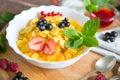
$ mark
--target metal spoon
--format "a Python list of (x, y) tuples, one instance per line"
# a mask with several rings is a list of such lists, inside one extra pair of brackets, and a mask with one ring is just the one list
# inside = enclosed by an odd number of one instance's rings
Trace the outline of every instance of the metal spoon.
[(88, 80), (86, 79), (94, 73), (97, 72), (105, 72), (110, 70), (115, 66), (116, 62), (116, 58), (113, 56), (106, 56), (100, 59), (96, 62), (95, 69), (91, 72), (90, 72), (85, 76), (81, 79), (79, 80)]

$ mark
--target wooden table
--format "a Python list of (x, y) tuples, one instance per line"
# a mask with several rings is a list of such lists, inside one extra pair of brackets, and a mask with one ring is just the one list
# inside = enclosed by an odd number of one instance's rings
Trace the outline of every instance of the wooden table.
[[(97, 53), (90, 51), (87, 55), (83, 57), (78, 61), (72, 65), (68, 67), (61, 69), (56, 69), (50, 70), (52, 69), (46, 69), (40, 68), (30, 64), (31, 63), (26, 62), (26, 60), (25, 60), (21, 57), (16, 54), (9, 46), (10, 45), (7, 45), (7, 49), (8, 49), (6, 53), (4, 54), (0, 54), (0, 57), (8, 59), (9, 61), (13, 61), (18, 63), (19, 65), (19, 70), (23, 72), (25, 76), (29, 77), (30, 80), (80, 80), (80, 78), (87, 74), (89, 72), (93, 70), (94, 68), (94, 64), (95, 66), (96, 61), (102, 57), (104, 56), (100, 55)], [(16, 13), (18, 13), (24, 9), (25, 7), (30, 6), (35, 6), (39, 4), (45, 4), (49, 5), (50, 4), (50, 0), (42, 0), (44, 1), (39, 0), (33, 1), (31, 4), (31, 0), (0, 0), (0, 5), (4, 5), (0, 7), (0, 11), (5, 11), (5, 6), (6, 8), (7, 6), (6, 11), (10, 11)], [(116, 66), (112, 69), (113, 70), (105, 73), (103, 73), (107, 78), (111, 76), (112, 74), (116, 74), (118, 68), (120, 64), (118, 63), (116, 63)], [(101, 31), (116, 27), (120, 26), (120, 20), (116, 20), (113, 24), (105, 28), (102, 28), (98, 30)], [(11, 80), (11, 79), (15, 74), (11, 72), (7, 71), (6, 71), (10, 78), (7, 80)], [(95, 74), (92, 76), (87, 80), (94, 80), (94, 79), (97, 74)], [(5, 26), (4, 29), (2, 26), (2, 32), (6, 31), (5, 30)], [(1, 71), (0, 74), (2, 73)], [(7, 5), (6, 3), (7, 1)], [(41, 3), (38, 3), (39, 2)], [(11, 7), (8, 7), (9, 6)]]

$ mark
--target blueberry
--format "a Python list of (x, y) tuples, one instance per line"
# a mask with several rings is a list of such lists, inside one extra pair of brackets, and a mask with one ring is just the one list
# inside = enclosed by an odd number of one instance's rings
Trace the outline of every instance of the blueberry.
[(110, 39), (111, 42), (114, 42), (115, 41), (115, 37), (111, 36)]
[(68, 23), (67, 21), (65, 24), (66, 27), (69, 27), (70, 25), (69, 21)]
[(43, 26), (45, 24), (41, 21), (39, 21), (36, 23), (37, 27)]
[(65, 22), (60, 22), (59, 24), (59, 28), (63, 28), (65, 26)]
[(116, 31), (112, 31), (111, 34), (111, 36), (116, 37), (118, 36), (118, 33)]
[(23, 78), (24, 76), (25, 75), (21, 72), (18, 72), (16, 75), (17, 78)]
[(47, 30), (51, 30), (53, 27), (53, 25), (49, 23), (46, 25), (46, 28)]
[(40, 20), (45, 24), (47, 24), (47, 20), (45, 19)]
[(23, 77), (22, 80), (29, 80), (29, 78), (27, 77)]
[(46, 27), (45, 25), (42, 26), (41, 27), (40, 25), (39, 30), (43, 31), (47, 28)]
[(103, 40), (106, 41), (108, 41), (110, 38), (111, 34), (107, 32), (103, 35)]
[(16, 76), (11, 80), (18, 80), (20, 79)]

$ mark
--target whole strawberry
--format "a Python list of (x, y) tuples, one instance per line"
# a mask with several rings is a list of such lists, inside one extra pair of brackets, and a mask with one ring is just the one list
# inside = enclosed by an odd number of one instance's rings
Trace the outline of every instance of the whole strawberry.
[(8, 69), (7, 68), (8, 61), (6, 59), (2, 58), (1, 60), (0, 58), (0, 68), (4, 69)]
[(19, 71), (18, 70), (18, 64), (14, 62), (10, 62), (8, 65), (8, 69), (9, 67), (10, 71), (15, 72)]
[(100, 74), (97, 75), (95, 79), (96, 80), (106, 80), (105, 76), (104, 75), (100, 73)]

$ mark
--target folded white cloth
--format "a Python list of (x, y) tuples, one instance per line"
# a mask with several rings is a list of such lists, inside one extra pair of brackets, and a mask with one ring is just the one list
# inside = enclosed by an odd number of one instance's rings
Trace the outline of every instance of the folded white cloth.
[[(120, 55), (120, 27), (116, 27), (118, 28), (115, 28), (107, 30), (100, 32), (97, 33), (97, 38), (99, 42), (99, 46), (108, 50), (116, 53)], [(116, 31), (118, 34), (119, 35), (115, 38), (115, 42), (107, 42), (102, 39), (102, 36), (107, 32), (111, 33), (110, 32), (112, 31)]]
[[(107, 30), (100, 32), (97, 33), (97, 38), (99, 42), (99, 47), (91, 49), (94, 51), (103, 55), (111, 55), (116, 57), (119, 62), (120, 62), (120, 27), (116, 27), (118, 28), (115, 28)], [(118, 36), (115, 38), (115, 42), (107, 42), (102, 39), (102, 36), (107, 32), (112, 32), (110, 31), (114, 31), (118, 32)]]
[(119, 55), (115, 53), (104, 49), (99, 47), (94, 47), (96, 48), (92, 48), (91, 50), (104, 56), (115, 56), (118, 62), (120, 62), (120, 55)]

